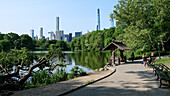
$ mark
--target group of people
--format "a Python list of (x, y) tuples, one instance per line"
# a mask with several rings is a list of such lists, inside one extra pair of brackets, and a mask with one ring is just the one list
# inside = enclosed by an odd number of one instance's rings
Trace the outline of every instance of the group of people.
[[(144, 53), (142, 57), (144, 66), (145, 68), (147, 63), (151, 63), (152, 61), (152, 57), (154, 56), (154, 52), (152, 52), (150, 56), (147, 58), (146, 54)], [(132, 63), (134, 60), (134, 52), (133, 54), (132, 52), (131, 57)]]
[(145, 53), (144, 53), (142, 57), (144, 66), (145, 68), (147, 63), (151, 63), (152, 62), (152, 58), (154, 55), (153, 51), (151, 54), (151, 56), (149, 56), (148, 60), (147, 57)]

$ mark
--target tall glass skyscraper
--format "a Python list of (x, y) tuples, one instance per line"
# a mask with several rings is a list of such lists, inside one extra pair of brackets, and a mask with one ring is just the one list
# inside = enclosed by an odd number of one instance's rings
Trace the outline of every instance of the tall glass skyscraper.
[(40, 39), (44, 38), (43, 37), (43, 28), (41, 26), (40, 31)]
[(82, 35), (82, 31), (78, 32), (75, 32), (75, 37), (81, 37)]
[(69, 38), (68, 42), (71, 42), (72, 40), (72, 33), (69, 33)]
[(31, 29), (31, 36), (33, 40), (34, 38), (34, 31), (35, 30)]
[(97, 29), (100, 30), (100, 9), (97, 9), (98, 19), (98, 24)]
[(52, 35), (54, 34), (52, 30), (51, 32), (48, 32), (49, 36), (49, 40), (52, 40)]

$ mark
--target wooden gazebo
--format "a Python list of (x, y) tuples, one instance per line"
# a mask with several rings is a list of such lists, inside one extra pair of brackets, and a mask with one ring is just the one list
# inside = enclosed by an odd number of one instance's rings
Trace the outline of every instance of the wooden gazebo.
[[(120, 50), (120, 59), (119, 62), (121, 60), (125, 62), (126, 62), (126, 56), (123, 56), (123, 51), (126, 50), (130, 50), (132, 49), (128, 47), (121, 42), (115, 41), (114, 40), (104, 48), (102, 49), (105, 50), (112, 50), (112, 55), (111, 60), (112, 58), (112, 64), (115, 64), (115, 52), (118, 50)], [(117, 63), (120, 64), (120, 63), (121, 62)]]

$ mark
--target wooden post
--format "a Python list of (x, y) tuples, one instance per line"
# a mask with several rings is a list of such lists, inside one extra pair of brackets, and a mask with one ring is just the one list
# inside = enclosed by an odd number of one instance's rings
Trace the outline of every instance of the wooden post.
[(126, 56), (124, 56), (124, 61), (126, 64)]
[(123, 50), (120, 50), (120, 60), (124, 60), (123, 55)]
[(113, 51), (112, 54), (112, 65), (116, 64), (115, 63), (115, 51)]
[(118, 56), (118, 65), (120, 65), (120, 56)]

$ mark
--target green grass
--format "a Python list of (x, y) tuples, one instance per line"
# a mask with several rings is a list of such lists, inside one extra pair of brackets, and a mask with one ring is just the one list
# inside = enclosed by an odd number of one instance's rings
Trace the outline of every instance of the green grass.
[(167, 58), (164, 58), (156, 60), (156, 63), (162, 63), (166, 65), (166, 66), (170, 68), (170, 57), (165, 57)]
[(159, 59), (155, 62), (160, 63), (166, 64), (164, 63), (170, 63), (170, 57), (166, 57), (166, 58)]

